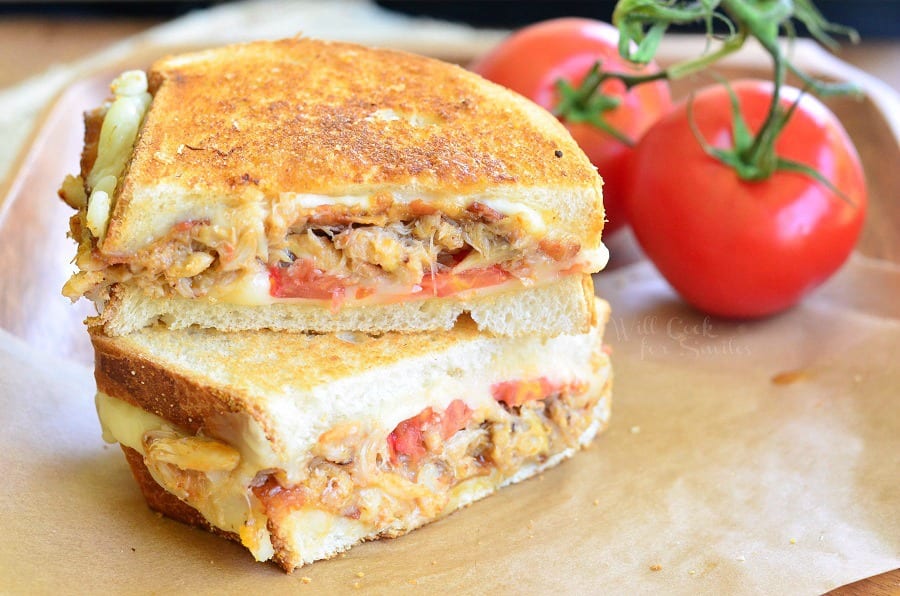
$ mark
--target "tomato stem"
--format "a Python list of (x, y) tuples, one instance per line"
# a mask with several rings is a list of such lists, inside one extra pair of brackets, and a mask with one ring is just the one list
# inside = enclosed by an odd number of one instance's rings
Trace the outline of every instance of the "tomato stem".
[(765, 120), (755, 136), (748, 130), (741, 114), (737, 99), (731, 89), (733, 120), (733, 148), (728, 150), (712, 148), (700, 135), (694, 123), (690, 102), (688, 106), (688, 117), (697, 138), (707, 153), (733, 168), (742, 179), (752, 181), (765, 180), (781, 169), (803, 173), (826, 185), (844, 199), (849, 200), (820, 174), (811, 168), (779, 158), (775, 151), (775, 142), (796, 108), (796, 103), (787, 110), (781, 107), (780, 94), (789, 71), (805, 82), (806, 89), (822, 96), (859, 93), (858, 86), (846, 83), (832, 83), (814, 78), (789, 61), (780, 45), (779, 35), (783, 30), (791, 41), (796, 37), (792, 19), (800, 21), (817, 41), (834, 50), (837, 44), (831, 33), (845, 35), (854, 43), (858, 41), (856, 30), (828, 22), (809, 0), (618, 0), (612, 20), (620, 31), (619, 52), (625, 58), (638, 63), (648, 63), (655, 54), (664, 33), (670, 25), (704, 22), (709, 40), (714, 38), (713, 25), (716, 20), (726, 23), (729, 31), (716, 51), (670, 66), (664, 70), (645, 77), (613, 75), (624, 83), (627, 88), (662, 78), (673, 80), (703, 69), (741, 48), (749, 37), (755, 38), (773, 59), (773, 93)]
[(630, 146), (634, 145), (634, 140), (610, 124), (604, 117), (605, 113), (618, 107), (622, 103), (620, 98), (602, 93), (599, 88), (603, 82), (617, 76), (602, 71), (602, 63), (598, 60), (592, 66), (580, 85), (576, 89), (566, 79), (558, 79), (555, 86), (561, 98), (554, 111), (554, 115), (563, 118), (571, 123), (588, 123), (602, 130), (625, 145)]
[[(775, 154), (774, 144), (787, 119), (781, 117), (784, 113), (780, 105), (779, 98), (785, 75), (785, 67), (780, 55), (773, 55), (774, 67), (773, 83), (774, 87), (765, 121), (755, 136), (749, 149), (743, 157), (745, 162), (756, 165), (758, 169), (759, 179), (766, 179), (772, 175), (776, 169), (777, 160)], [(751, 181), (757, 177), (750, 177)]]

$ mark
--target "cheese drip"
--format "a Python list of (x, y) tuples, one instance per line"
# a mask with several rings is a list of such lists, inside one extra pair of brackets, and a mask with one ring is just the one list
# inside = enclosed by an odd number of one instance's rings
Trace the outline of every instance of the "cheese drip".
[(126, 71), (112, 82), (111, 89), (115, 98), (109, 107), (102, 125), (96, 159), (87, 179), (87, 186), (91, 191), (88, 201), (86, 221), (87, 225), (94, 237), (101, 240), (105, 237), (115, 191), (132, 151), (141, 124), (152, 99), (148, 91), (146, 74), (141, 70)]

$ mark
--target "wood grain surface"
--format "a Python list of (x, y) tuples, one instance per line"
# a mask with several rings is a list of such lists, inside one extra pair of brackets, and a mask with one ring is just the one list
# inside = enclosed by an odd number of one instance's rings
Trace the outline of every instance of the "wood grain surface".
[(900, 568), (892, 571), (858, 581), (835, 589), (827, 593), (828, 596), (896, 596), (900, 595)]
[[(101, 74), (68, 88), (45, 114), (12, 181), (0, 188), (10, 188), (6, 197), (0, 197), (0, 268), (4, 272), (0, 289), (0, 325), (38, 349), (88, 363), (92, 354), (81, 322), (92, 310), (84, 300), (73, 307), (59, 291), (71, 270), (70, 261), (74, 253), (74, 243), (65, 236), (70, 209), (53, 197), (64, 174), (76, 171), (83, 127), (78, 114), (105, 98), (109, 75)], [(861, 154), (870, 190), (870, 210), (859, 247), (862, 253), (900, 263), (900, 202), (897, 197), (900, 186), (900, 145), (878, 107), (871, 101), (842, 98), (827, 102), (845, 125)], [(0, 54), (6, 62), (0, 70), (0, 88), (10, 85), (54, 63), (77, 58), (154, 24), (152, 20), (130, 20), (52, 21), (29, 18), (0, 21)], [(900, 87), (900, 43), (888, 42), (846, 50), (843, 55), (890, 82), (895, 88)], [(839, 596), (900, 595), (900, 569), (840, 587), (828, 594)], [(760, 75), (752, 69), (732, 69), (726, 76)], [(677, 92), (684, 93), (688, 89), (683, 85)]]

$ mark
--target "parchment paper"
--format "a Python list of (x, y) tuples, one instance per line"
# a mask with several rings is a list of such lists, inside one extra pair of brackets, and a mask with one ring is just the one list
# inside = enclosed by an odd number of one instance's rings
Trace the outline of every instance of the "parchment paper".
[[(646, 263), (600, 275), (597, 288), (614, 306), (607, 337), (613, 347), (616, 378), (612, 424), (591, 449), (538, 478), (513, 487), (405, 537), (358, 546), (345, 556), (315, 564), (287, 576), (274, 566), (255, 563), (242, 547), (158, 516), (148, 511), (117, 447), (103, 444), (93, 408), (93, 381), (89, 370), (40, 354), (0, 329), (0, 467), (3, 477), (0, 505), (0, 593), (263, 593), (267, 591), (475, 593), (774, 593), (813, 594), (900, 566), (900, 298), (900, 268), (856, 257), (842, 273), (794, 311), (764, 322), (734, 325), (707, 319), (682, 305)], [(362, 1), (300, 2), (277, 1), (228, 4), (166, 24), (73, 65), (56, 68), (18, 87), (0, 92), (1, 173), (7, 170), (43, 105), (62, 87), (143, 47), (186, 42), (222, 43), (242, 38), (276, 37), (297, 32), (385, 45), (438, 43), (442, 49), (474, 46), (495, 34), (439, 23), (395, 18)]]
[(92, 403), (93, 387), (90, 371), (37, 354), (8, 334), (0, 333), (0, 462), (4, 475), (0, 548), (0, 592), (229, 593), (295, 590), (448, 593), (772, 593), (813, 594), (900, 566), (900, 516), (897, 457), (900, 452), (900, 323), (896, 298), (900, 269), (857, 257), (840, 275), (793, 312), (762, 322), (732, 325), (701, 316), (679, 302), (647, 263), (601, 275), (597, 285), (615, 309), (606, 335), (614, 351), (615, 378), (613, 424), (590, 449), (542, 476), (509, 488), (450, 517), (401, 538), (360, 545), (341, 557), (285, 574), (272, 565), (258, 564), (240, 546), (155, 515), (146, 508), (117, 447), (103, 444)]

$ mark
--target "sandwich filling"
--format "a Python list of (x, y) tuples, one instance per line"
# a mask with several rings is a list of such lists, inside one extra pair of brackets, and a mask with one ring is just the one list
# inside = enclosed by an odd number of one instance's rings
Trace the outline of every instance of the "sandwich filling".
[(113, 284), (133, 284), (152, 297), (178, 296), (228, 304), (257, 305), (296, 301), (318, 301), (337, 311), (344, 304), (390, 303), (552, 281), (563, 275), (599, 271), (609, 258), (605, 248), (585, 249), (572, 235), (547, 233), (544, 215), (535, 209), (495, 197), (445, 198), (402, 196), (385, 192), (367, 196), (338, 197), (285, 193), (229, 208), (210, 213), (187, 214), (135, 252), (124, 255), (103, 250), (115, 207), (115, 193), (121, 184), (150, 99), (144, 73), (132, 70), (113, 82), (114, 101), (86, 115), (86, 138), (81, 177), (66, 179), (59, 194), (79, 212), (70, 219), (70, 234), (80, 242), (75, 262), (79, 271), (67, 282), (63, 293), (74, 300), (83, 295), (103, 305)]
[[(556, 383), (542, 378), (498, 383), (491, 387), (492, 400), (472, 408), (460, 398), (441, 409), (427, 408), (387, 431), (360, 423), (342, 423), (319, 435), (300, 478), (288, 480), (288, 474), (270, 462), (261, 463), (253, 447), (198, 434), (194, 436), (135, 406), (99, 392), (96, 403), (106, 439), (137, 450), (156, 483), (199, 511), (212, 525), (235, 534), (259, 561), (274, 557), (288, 569), (326, 555), (314, 552), (290, 552), (276, 546), (309, 539), (310, 544), (325, 545), (327, 533), (339, 525), (358, 540), (379, 535), (396, 535), (437, 518), (509, 482), (523, 478), (586, 443), (606, 420), (598, 420), (594, 413), (609, 387), (592, 387), (582, 382)], [(302, 536), (284, 535), (302, 519)]]

